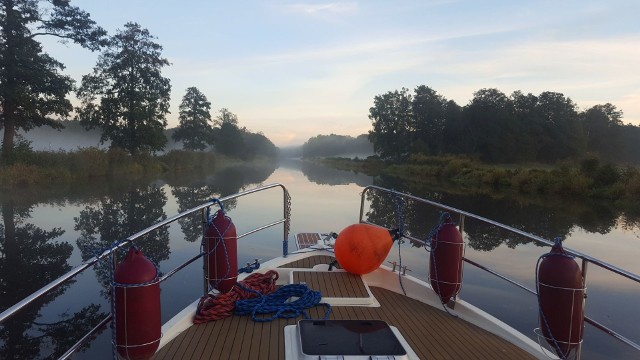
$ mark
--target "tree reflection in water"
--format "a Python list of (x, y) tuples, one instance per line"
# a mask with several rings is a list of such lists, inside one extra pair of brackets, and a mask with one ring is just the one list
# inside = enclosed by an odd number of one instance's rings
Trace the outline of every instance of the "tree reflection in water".
[[(633, 207), (620, 207), (608, 202), (585, 201), (571, 201), (567, 199), (555, 199), (515, 198), (502, 195), (493, 197), (490, 193), (451, 192), (440, 185), (401, 181), (396, 178), (382, 176), (375, 179), (375, 185), (414, 195), (469, 212), (503, 223), (520, 230), (534, 234), (547, 239), (552, 239), (558, 236), (566, 238), (576, 226), (588, 232), (606, 234), (617, 226), (637, 227), (640, 217), (640, 211), (633, 211)], [(533, 242), (526, 238), (511, 234), (482, 222), (470, 219), (465, 219), (465, 237), (468, 244), (473, 250), (490, 251), (503, 244), (511, 248)], [(406, 233), (421, 239), (426, 239), (430, 229), (438, 223), (439, 212), (433, 208), (414, 201), (406, 201), (402, 210)], [(394, 214), (393, 196), (374, 191), (366, 194), (371, 207), (366, 215), (368, 220), (389, 227), (395, 227), (397, 221)], [(413, 246), (421, 246), (418, 242)]]
[[(249, 166), (243, 164), (239, 165), (226, 167), (219, 170), (212, 176), (204, 179), (200, 178), (195, 182), (187, 178), (171, 177), (168, 182), (172, 189), (172, 194), (176, 197), (178, 205), (178, 211), (182, 212), (216, 198), (220, 198), (237, 193), (246, 189), (249, 185), (261, 183), (265, 180), (274, 172), (276, 167), (276, 163), (265, 163), (265, 164)], [(202, 236), (202, 216), (199, 212), (178, 220), (187, 241), (192, 242), (200, 240)], [(227, 212), (237, 207), (237, 199), (231, 199), (223, 203)]]
[[(19, 206), (11, 199), (5, 199), (2, 203), (2, 218), (3, 222), (0, 226), (0, 295), (0, 310), (4, 311), (35, 291), (69, 271), (71, 267), (68, 263), (73, 248), (70, 243), (54, 241), (63, 234), (64, 230), (57, 228), (47, 231), (28, 223), (33, 204)], [(0, 330), (0, 338), (2, 342), (0, 349), (0, 358), (11, 359), (58, 358), (81, 337), (107, 315), (100, 310), (100, 305), (91, 304), (72, 314), (59, 314), (59, 320), (49, 323), (35, 321), (39, 316), (41, 309), (67, 290), (73, 282), (68, 282), (19, 312), (3, 324)]]
[[(104, 250), (109, 248), (112, 244), (167, 218), (163, 208), (167, 201), (167, 197), (163, 189), (152, 185), (144, 189), (131, 190), (121, 195), (103, 199), (96, 205), (90, 205), (80, 212), (79, 216), (74, 218), (75, 224), (74, 229), (80, 232), (81, 236), (77, 241), (77, 245), (81, 252), (83, 261), (90, 259)], [(170, 254), (168, 227), (163, 227), (134, 241), (135, 245), (155, 264), (168, 259)], [(110, 297), (111, 266), (110, 259), (106, 258), (94, 266), (98, 280), (102, 286), (101, 295), (106, 298)]]

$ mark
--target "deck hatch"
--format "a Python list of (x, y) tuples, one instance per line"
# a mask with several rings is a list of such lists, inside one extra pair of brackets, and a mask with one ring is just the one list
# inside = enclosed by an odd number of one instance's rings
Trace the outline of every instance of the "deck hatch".
[(362, 356), (406, 356), (407, 353), (387, 323), (381, 320), (300, 320), (298, 324), (301, 348), (303, 355), (321, 356), (326, 355)]

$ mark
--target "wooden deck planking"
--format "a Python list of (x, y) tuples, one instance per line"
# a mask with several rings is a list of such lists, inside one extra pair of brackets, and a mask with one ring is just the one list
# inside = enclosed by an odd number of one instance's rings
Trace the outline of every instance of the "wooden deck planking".
[[(373, 287), (371, 291), (381, 304), (381, 308), (371, 307), (333, 306), (330, 319), (381, 319), (398, 328), (412, 348), (421, 359), (526, 359), (531, 357), (513, 345), (479, 328), (431, 307), (416, 300), (410, 299), (387, 290)], [(195, 325), (176, 338), (156, 355), (156, 359), (258, 359), (284, 359), (284, 342), (283, 327), (288, 324), (295, 324), (295, 319), (279, 319), (270, 323), (254, 323), (247, 317), (238, 316), (211, 323)], [(319, 306), (308, 310), (312, 318), (323, 318), (325, 307)], [(207, 347), (199, 345), (201, 341), (208, 341)], [(198, 337), (198, 331), (205, 335)], [(214, 336), (217, 331), (220, 336)]]
[[(316, 265), (325, 264), (327, 265), (336, 259), (335, 258), (327, 255), (315, 255), (283, 265), (281, 268), (312, 268)], [(340, 268), (338, 264), (335, 268)]]
[(360, 276), (344, 272), (324, 272), (302, 271), (295, 271), (293, 274), (293, 283), (306, 283), (311, 289), (322, 292), (323, 297), (338, 297), (365, 298), (370, 297)]
[[(329, 319), (381, 319), (398, 328), (412, 348), (421, 359), (534, 359), (530, 355), (504, 340), (479, 328), (420, 302), (384, 289), (372, 287), (371, 291), (382, 307), (333, 306)], [(267, 323), (255, 323), (248, 317), (235, 316), (218, 321), (192, 326), (174, 339), (155, 355), (155, 359), (284, 359), (284, 326), (296, 323), (298, 319), (280, 319)], [(316, 273), (307, 277), (308, 273), (299, 272), (298, 275), (308, 279), (307, 284), (313, 288), (312, 282), (316, 281), (324, 296), (328, 293), (352, 297), (363, 292), (368, 296), (361, 277), (337, 272), (329, 273)], [(319, 255), (292, 262), (285, 267), (292, 268), (311, 268), (318, 264), (327, 264), (335, 259), (329, 256)], [(320, 319), (325, 317), (325, 306), (317, 306), (307, 311), (312, 318)]]

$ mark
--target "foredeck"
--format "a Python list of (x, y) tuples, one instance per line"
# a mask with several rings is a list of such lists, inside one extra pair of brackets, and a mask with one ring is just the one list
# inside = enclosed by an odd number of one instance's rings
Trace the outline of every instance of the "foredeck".
[[(441, 311), (423, 303), (382, 288), (371, 287), (370, 290), (381, 306), (377, 307), (347, 306), (333, 306), (330, 319), (380, 319), (398, 328), (413, 350), (422, 359), (534, 359), (534, 357), (510, 343), (478, 327), (457, 318), (452, 317)], [(280, 319), (267, 323), (253, 322), (250, 317), (233, 316), (222, 320), (192, 326), (178, 336), (165, 346), (155, 355), (154, 359), (285, 359), (284, 338), (284, 326), (295, 324), (298, 319)], [(361, 292), (348, 275), (323, 279), (330, 279), (331, 286), (343, 293), (344, 289), (353, 289), (353, 295), (358, 297)], [(328, 256), (314, 256), (286, 267), (311, 267), (318, 263), (327, 263)], [(324, 318), (325, 306), (319, 306), (309, 310), (309, 315), (313, 318)]]

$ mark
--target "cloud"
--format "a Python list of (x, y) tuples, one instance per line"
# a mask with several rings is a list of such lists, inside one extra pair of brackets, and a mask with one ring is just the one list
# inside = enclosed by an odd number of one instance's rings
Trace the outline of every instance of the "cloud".
[(354, 2), (333, 2), (335, 3), (313, 4), (296, 4), (286, 5), (285, 7), (289, 12), (306, 14), (311, 15), (338, 14), (351, 14), (355, 13), (358, 9), (358, 4)]

